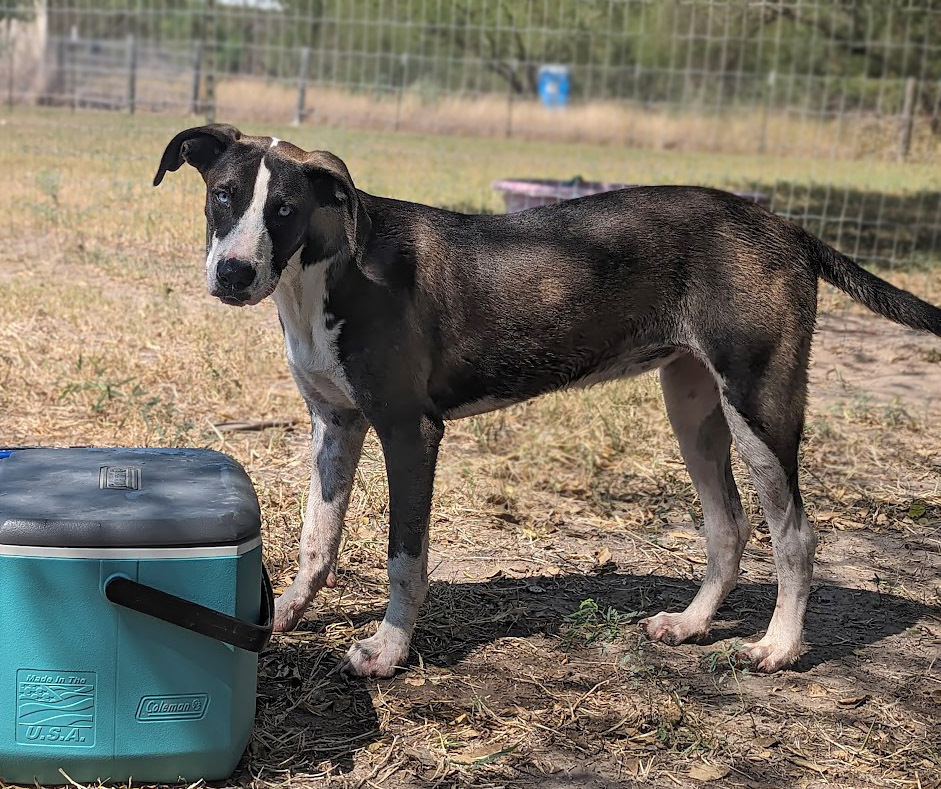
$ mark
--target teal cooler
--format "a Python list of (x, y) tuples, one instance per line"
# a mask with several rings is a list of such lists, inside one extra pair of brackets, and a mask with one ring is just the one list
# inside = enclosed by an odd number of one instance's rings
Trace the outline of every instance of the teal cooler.
[(259, 507), (252, 485), (244, 470), (228, 456), (205, 450), (24, 449), (0, 452), (0, 781), (10, 784), (65, 783), (62, 771), (75, 782), (166, 783), (224, 779), (233, 772), (250, 738), (254, 719), (258, 653), (270, 638), (273, 606), (271, 588), (262, 564)]

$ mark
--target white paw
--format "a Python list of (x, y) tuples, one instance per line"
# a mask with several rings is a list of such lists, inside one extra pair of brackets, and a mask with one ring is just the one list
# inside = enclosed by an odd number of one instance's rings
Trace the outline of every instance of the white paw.
[(303, 600), (291, 595), (289, 591), (281, 595), (275, 602), (274, 624), (273, 629), (278, 634), (294, 630), (307, 609), (308, 604)]
[(643, 621), (646, 626), (648, 637), (672, 646), (678, 645), (690, 639), (700, 637), (706, 634), (709, 628), (708, 624), (697, 618), (690, 617), (685, 613), (674, 613), (662, 612)]
[(295, 629), (309, 607), (316, 594), (324, 587), (333, 588), (336, 584), (335, 575), (332, 570), (326, 570), (321, 573), (316, 574), (309, 583), (305, 583), (298, 577), (282, 595), (275, 601), (274, 632), (283, 633)]
[(340, 667), (340, 673), (345, 676), (384, 678), (393, 676), (398, 669), (405, 666), (409, 652), (409, 639), (398, 629), (382, 623), (376, 635), (353, 644), (347, 653)]
[(797, 661), (801, 653), (801, 646), (799, 642), (791, 644), (776, 644), (763, 639), (753, 644), (746, 643), (738, 651), (736, 657), (740, 663), (750, 664), (762, 673), (772, 673), (790, 666)]

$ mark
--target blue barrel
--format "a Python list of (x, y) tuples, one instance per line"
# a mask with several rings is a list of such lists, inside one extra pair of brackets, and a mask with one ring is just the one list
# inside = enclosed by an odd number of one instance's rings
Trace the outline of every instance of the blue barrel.
[(551, 108), (561, 108), (566, 106), (569, 92), (570, 72), (568, 66), (553, 64), (548, 64), (541, 67), (538, 74), (538, 91), (544, 106)]

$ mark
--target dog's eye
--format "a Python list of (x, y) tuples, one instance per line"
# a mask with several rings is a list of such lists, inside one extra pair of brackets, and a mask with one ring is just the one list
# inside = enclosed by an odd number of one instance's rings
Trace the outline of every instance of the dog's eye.
[(290, 215), (293, 211), (292, 207), (286, 205), (282, 205), (277, 212), (280, 217), (286, 217)]
[(230, 198), (227, 192), (219, 190), (214, 193), (215, 199), (222, 205), (228, 205), (230, 201)]

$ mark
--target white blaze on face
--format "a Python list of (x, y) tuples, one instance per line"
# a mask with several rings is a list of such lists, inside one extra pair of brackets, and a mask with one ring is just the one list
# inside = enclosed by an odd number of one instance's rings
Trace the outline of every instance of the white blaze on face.
[(264, 209), (268, 194), (271, 173), (262, 158), (256, 177), (250, 204), (228, 234), (221, 238), (213, 234), (206, 262), (207, 275), (210, 292), (216, 287), (216, 272), (220, 262), (231, 258), (247, 261), (256, 268), (256, 276), (251, 288), (253, 304), (256, 296), (262, 293), (269, 295), (272, 278), (272, 243), (264, 219)]

